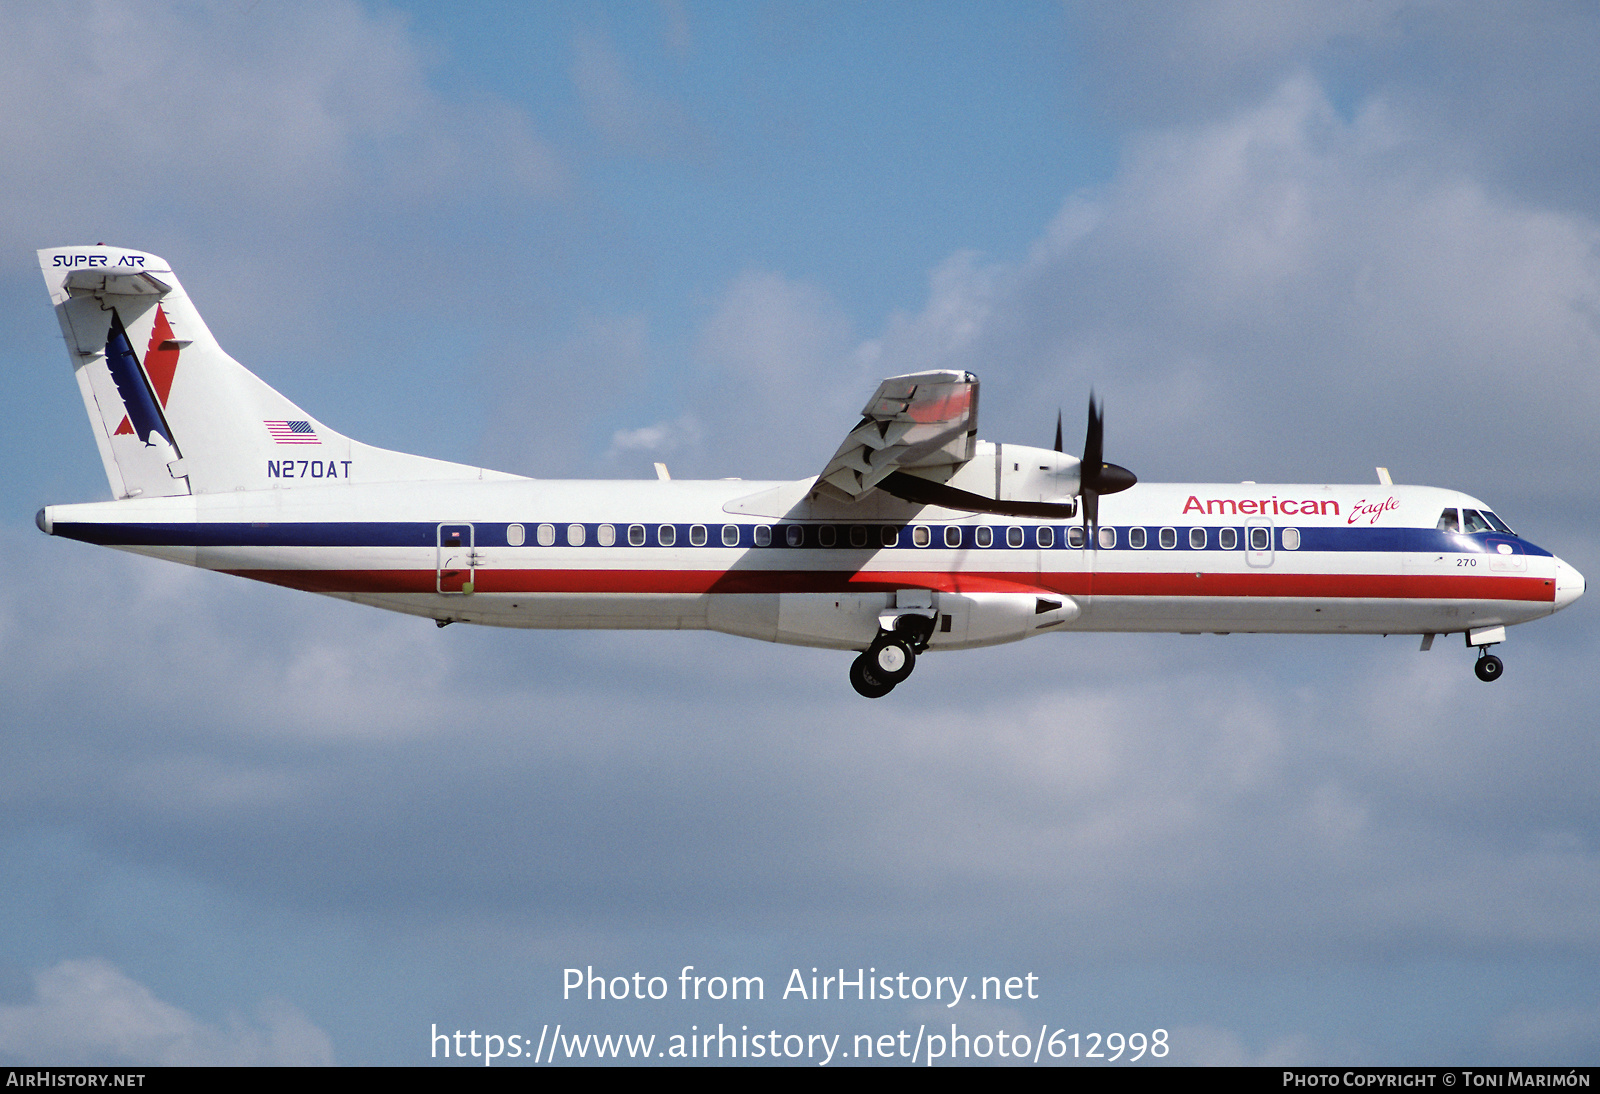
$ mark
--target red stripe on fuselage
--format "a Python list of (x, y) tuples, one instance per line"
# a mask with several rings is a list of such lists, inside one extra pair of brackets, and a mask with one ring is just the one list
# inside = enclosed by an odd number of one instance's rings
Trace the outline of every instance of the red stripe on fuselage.
[[(475, 572), (474, 587), (477, 593), (650, 594), (831, 593), (923, 588), (946, 592), (1043, 592), (1059, 594), (1127, 597), (1308, 598), (1480, 600), (1554, 602), (1554, 580), (1535, 577), (1248, 573), (1244, 574), (1184, 573), (959, 573), (904, 571), (485, 569)], [(348, 570), (230, 569), (222, 572), (306, 591), (352, 593), (436, 593), (438, 577), (436, 570)]]

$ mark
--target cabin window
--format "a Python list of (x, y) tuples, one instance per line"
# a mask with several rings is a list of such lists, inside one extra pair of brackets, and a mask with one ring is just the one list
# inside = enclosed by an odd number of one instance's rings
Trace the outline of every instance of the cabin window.
[(514, 523), (507, 526), (506, 539), (509, 546), (516, 547), (522, 546), (525, 542), (525, 529), (523, 525)]
[(1436, 527), (1439, 530), (1451, 533), (1456, 533), (1460, 531), (1457, 510), (1453, 508), (1445, 508), (1442, 513)]
[(705, 526), (700, 524), (691, 525), (690, 534), (690, 546), (705, 546), (707, 539), (707, 530)]
[[(1048, 526), (1041, 526), (1036, 529), (1036, 545), (1042, 549), (1049, 549), (1055, 546), (1055, 529)], [(1072, 534), (1073, 529), (1069, 529), (1067, 538), (1070, 546), (1072, 539)], [(1081, 529), (1076, 529), (1080, 532), (1078, 546), (1082, 546), (1082, 538)]]
[(736, 547), (739, 545), (740, 535), (738, 526), (731, 524), (725, 524), (722, 529), (721, 535), (722, 545), (730, 547)]
[(633, 546), (643, 546), (646, 541), (646, 531), (643, 525), (634, 524), (629, 527), (628, 534), (628, 543)]
[(1006, 540), (1009, 547), (1014, 548), (1019, 548), (1023, 546), (1024, 540), (1024, 534), (1022, 528), (1018, 526), (1009, 526), (1007, 530)]
[(586, 540), (586, 530), (584, 524), (575, 524), (568, 525), (567, 532), (567, 539), (568, 545), (576, 547), (583, 546)]
[(609, 547), (614, 545), (616, 540), (616, 534), (615, 527), (610, 524), (600, 524), (597, 529), (597, 540), (598, 544), (605, 547)]
[(1128, 536), (1128, 540), (1130, 548), (1135, 549), (1145, 549), (1147, 542), (1147, 538), (1146, 529), (1142, 527), (1135, 527), (1130, 529)]
[(804, 527), (799, 525), (789, 525), (785, 531), (785, 541), (789, 547), (798, 547), (802, 546), (804, 539)]
[(866, 547), (868, 538), (868, 528), (863, 525), (855, 525), (850, 527), (849, 537), (851, 546), (857, 548)]
[(944, 544), (948, 548), (959, 548), (962, 544), (962, 530), (956, 526), (946, 526), (944, 530), (943, 537)]
[(675, 544), (676, 536), (675, 526), (668, 524), (663, 524), (658, 527), (658, 545), (665, 547), (670, 547)]
[(931, 541), (931, 533), (927, 526), (918, 525), (913, 528), (913, 540), (914, 546), (921, 548), (925, 548), (929, 546)]
[(1237, 548), (1238, 544), (1238, 537), (1236, 528), (1220, 528), (1218, 540), (1220, 548), (1224, 550), (1233, 550)]
[(988, 548), (992, 546), (993, 538), (993, 531), (991, 527), (987, 526), (978, 526), (975, 531), (975, 541), (978, 548)]
[(1165, 550), (1175, 549), (1177, 542), (1177, 534), (1174, 528), (1168, 527), (1160, 529), (1158, 537), (1159, 546)]
[(541, 546), (549, 546), (553, 545), (555, 538), (555, 530), (552, 524), (545, 523), (538, 525), (536, 535), (537, 543)]
[(1300, 529), (1292, 527), (1282, 529), (1281, 538), (1282, 545), (1285, 550), (1293, 551), (1300, 549), (1301, 539)]
[(1102, 526), (1098, 531), (1098, 543), (1100, 548), (1108, 550), (1115, 548), (1117, 540), (1117, 534), (1114, 527), (1110, 527)]
[(1188, 540), (1190, 549), (1200, 550), (1205, 548), (1207, 544), (1207, 534), (1205, 528), (1196, 527), (1189, 529)]
[(1267, 527), (1253, 526), (1248, 529), (1249, 549), (1253, 551), (1265, 551), (1271, 549), (1271, 536), (1270, 531)]
[(818, 539), (820, 547), (829, 548), (835, 546), (837, 539), (837, 532), (835, 527), (831, 525), (823, 525), (818, 528)]
[(898, 528), (891, 526), (883, 526), (880, 532), (880, 542), (882, 547), (889, 548), (898, 546), (899, 532)]
[(754, 527), (754, 542), (757, 547), (765, 547), (770, 546), (772, 539), (772, 526), (758, 525)]

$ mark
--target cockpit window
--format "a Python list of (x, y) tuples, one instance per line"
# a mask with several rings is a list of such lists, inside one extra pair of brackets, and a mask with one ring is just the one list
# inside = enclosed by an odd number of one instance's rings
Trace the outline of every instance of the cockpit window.
[(1463, 529), (1467, 534), (1486, 532), (1494, 530), (1492, 526), (1482, 515), (1479, 511), (1472, 509), (1464, 509), (1462, 513), (1463, 519)]
[(1437, 530), (1453, 533), (1459, 532), (1460, 530), (1457, 512), (1456, 508), (1448, 508), (1443, 510), (1437, 525)]
[(1481, 515), (1498, 531), (1510, 535), (1515, 535), (1512, 529), (1502, 520), (1497, 515), (1490, 511), (1484, 510)]

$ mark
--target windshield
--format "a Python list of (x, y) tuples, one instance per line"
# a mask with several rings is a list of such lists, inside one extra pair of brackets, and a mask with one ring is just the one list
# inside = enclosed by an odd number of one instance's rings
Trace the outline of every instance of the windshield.
[(1493, 531), (1508, 534), (1514, 534), (1510, 528), (1492, 512), (1485, 510), (1464, 509), (1462, 513), (1463, 517), (1464, 531), (1470, 533), (1489, 532)]

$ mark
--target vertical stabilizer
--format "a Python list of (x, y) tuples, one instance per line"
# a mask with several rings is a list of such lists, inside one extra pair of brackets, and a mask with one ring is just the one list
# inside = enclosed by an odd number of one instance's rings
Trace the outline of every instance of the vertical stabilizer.
[(114, 496), (121, 498), (282, 488), (349, 481), (378, 482), (516, 477), (473, 467), (365, 446), (325, 426), (228, 356), (216, 342), (166, 262), (155, 255), (120, 248), (98, 246), (40, 250), (39, 258)]

